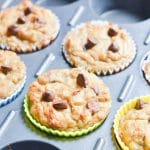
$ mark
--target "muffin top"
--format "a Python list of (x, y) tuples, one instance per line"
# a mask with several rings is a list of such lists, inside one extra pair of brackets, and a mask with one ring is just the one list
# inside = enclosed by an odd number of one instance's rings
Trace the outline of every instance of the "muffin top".
[(30, 108), (29, 109), (31, 114), (37, 121), (46, 126), (55, 129), (66, 131), (77, 131), (84, 128), (87, 128), (105, 119), (109, 112), (110, 106), (110, 96), (109, 91), (103, 81), (93, 74), (81, 69), (65, 69), (63, 70), (53, 70), (49, 71), (38, 77), (37, 81), (34, 81), (30, 86), (28, 92), (28, 96)]
[(0, 100), (2, 100), (10, 96), (18, 89), (22, 82), (25, 77), (26, 72), (26, 68), (24, 63), (21, 61), (19, 56), (18, 56), (13, 52), (0, 50), (0, 88)]
[(132, 39), (126, 31), (121, 28), (117, 25), (107, 22), (94, 21), (92, 22), (88, 22), (80, 25), (70, 31), (66, 36), (64, 40), (63, 47), (64, 53), (66, 57), (67, 60), (74, 66), (78, 67), (82, 67), (86, 69), (91, 72), (94, 72), (98, 74), (111, 74), (115, 72), (117, 72), (123, 69), (129, 65), (131, 63), (135, 56), (136, 51), (135, 49), (135, 45)]
[(145, 103), (141, 101), (140, 101), (135, 109), (132, 109), (121, 119), (119, 127), (119, 133), (120, 137), (124, 143), (128, 146), (129, 150), (149, 150), (150, 148), (150, 103)]
[(8, 8), (0, 12), (0, 21), (1, 19), (0, 28), (0, 44), (1, 48), (6, 48), (13, 51), (20, 52), (31, 52), (46, 46), (52, 41), (55, 39), (58, 33), (59, 29), (59, 22), (56, 16), (50, 10), (37, 6), (33, 5), (30, 0), (25, 0), (15, 7)]

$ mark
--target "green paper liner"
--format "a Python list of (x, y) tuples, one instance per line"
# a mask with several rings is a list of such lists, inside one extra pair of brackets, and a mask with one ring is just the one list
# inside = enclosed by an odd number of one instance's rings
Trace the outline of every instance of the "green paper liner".
[(89, 133), (93, 131), (99, 127), (105, 120), (105, 119), (88, 128), (79, 130), (80, 131), (63, 131), (50, 128), (43, 125), (38, 122), (34, 119), (30, 113), (29, 108), (28, 98), (29, 97), (25, 96), (23, 107), (24, 107), (24, 111), (27, 117), (32, 123), (34, 125), (41, 130), (50, 134), (59, 136), (64, 137), (75, 137), (84, 135)]

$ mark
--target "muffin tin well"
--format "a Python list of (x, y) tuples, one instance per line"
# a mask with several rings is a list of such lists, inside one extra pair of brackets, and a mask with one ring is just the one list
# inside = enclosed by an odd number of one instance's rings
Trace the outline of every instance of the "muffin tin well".
[(149, 8), (150, 2), (150, 1), (142, 0), (128, 0), (124, 1), (120, 0), (89, 0), (89, 3), (94, 13), (95, 13), (100, 17), (107, 20), (116, 22), (121, 23), (133, 23), (145, 20), (149, 18), (150, 16), (149, 11), (150, 13), (150, 6)]
[[(115, 150), (116, 148), (115, 144), (113, 143), (111, 130), (112, 131), (113, 122), (116, 111), (124, 104), (116, 100), (124, 83), (127, 77), (132, 73), (135, 77), (135, 83), (132, 90), (124, 102), (135, 97), (139, 97), (141, 95), (145, 95), (149, 94), (150, 88), (141, 75), (140, 68), (140, 63), (142, 58), (149, 49), (150, 51), (150, 45), (146, 46), (144, 45), (144, 41), (146, 36), (150, 29), (150, 23), (149, 16), (148, 12), (150, 12), (149, 8), (150, 2), (147, 0), (129, 0), (125, 1), (117, 0), (86, 0), (66, 1), (61, 0), (57, 1), (57, 5), (53, 3), (54, 1), (47, 0), (47, 2), (43, 2), (41, 5), (47, 8), (51, 8), (55, 14), (59, 17), (61, 26), (60, 32), (56, 40), (52, 44), (40, 51), (35, 52), (27, 54), (21, 54), (19, 55), (25, 63), (27, 67), (27, 81), (24, 89), (22, 93), (18, 96), (16, 100), (4, 107), (0, 108), (0, 123), (1, 125), (6, 116), (11, 110), (15, 110), (16, 114), (15, 116), (3, 134), (0, 138), (0, 149), (11, 143), (19, 141), (26, 141), (33, 140), (45, 142), (55, 146), (63, 150), (93, 150), (94, 146), (96, 142), (99, 137), (103, 137), (105, 141), (104, 150)], [(66, 62), (62, 54), (62, 46), (61, 44), (66, 34), (71, 28), (68, 23), (76, 11), (79, 6), (83, 5), (85, 8), (81, 16), (76, 23), (77, 24), (87, 21), (99, 19), (111, 20), (117, 23), (128, 31), (131, 35), (135, 41), (137, 46), (137, 54), (135, 59), (133, 63), (125, 70), (116, 74), (102, 77), (104, 81), (109, 88), (111, 93), (112, 102), (111, 111), (108, 117), (101, 127), (96, 130), (88, 135), (77, 138), (65, 139), (67, 138), (60, 138), (53, 136), (45, 134), (43, 136), (42, 132), (37, 129), (34, 132), (31, 123), (27, 125), (23, 115), (22, 109), (24, 97), (26, 93), (31, 82), (35, 81), (35, 74), (38, 70), (45, 58), (49, 53), (53, 53), (55, 56), (55, 60), (51, 64), (47, 66), (46, 70), (53, 69), (72, 68)], [(127, 14), (115, 13), (114, 9), (124, 9)], [(14, 0), (12, 5), (15, 5), (18, 0)], [(1, 0), (0, 3), (1, 4), (6, 0)]]
[[(31, 0), (35, 3), (40, 4), (47, 6), (55, 6), (53, 7), (58, 6), (64, 6), (70, 4), (71, 4), (77, 1), (78, 0)], [(14, 2), (13, 0), (14, 4), (18, 3), (21, 1), (19, 0), (14, 0)]]
[(78, 0), (56, 0), (54, 1), (46, 1), (45, 4), (47, 4), (49, 6), (61, 6), (70, 4), (77, 1)]
[(59, 149), (47, 143), (42, 142), (38, 141), (20, 141), (22, 142), (18, 142), (10, 144), (3, 148), (1, 149), (4, 150), (32, 150), (34, 149), (39, 150), (43, 149), (46, 150), (57, 150)]

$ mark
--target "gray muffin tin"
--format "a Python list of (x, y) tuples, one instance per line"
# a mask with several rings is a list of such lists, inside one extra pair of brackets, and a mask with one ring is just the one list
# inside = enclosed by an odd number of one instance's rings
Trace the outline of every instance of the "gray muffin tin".
[[(27, 69), (27, 80), (26, 85), (23, 91), (16, 100), (0, 109), (0, 125), (11, 110), (16, 110), (16, 115), (0, 138), (0, 149), (11, 143), (14, 143), (20, 141), (29, 141), (25, 144), (31, 144), (32, 149), (36, 149), (32, 141), (39, 141), (51, 144), (63, 150), (93, 150), (94, 146), (96, 142), (99, 137), (104, 137), (105, 143), (104, 150), (111, 150), (116, 149), (115, 144), (112, 137), (112, 128), (114, 117), (118, 109), (128, 100), (132, 98), (140, 96), (149, 94), (150, 90), (149, 86), (146, 82), (141, 74), (140, 66), (140, 62), (145, 53), (149, 50), (150, 46), (146, 46), (143, 44), (147, 34), (150, 29), (150, 1), (146, 0), (128, 0), (124, 1), (120, 0), (80, 0), (76, 1), (70, 0), (48, 0), (41, 5), (49, 8), (53, 10), (60, 19), (61, 27), (60, 32), (56, 40), (50, 45), (42, 50), (36, 52), (25, 54), (20, 54), (22, 60), (26, 63)], [(89, 134), (81, 137), (73, 138), (61, 138), (44, 133), (37, 129), (28, 121), (24, 115), (22, 110), (23, 100), (26, 92), (30, 83), (35, 80), (34, 76), (47, 54), (51, 52), (55, 55), (56, 59), (47, 68), (47, 70), (54, 69), (71, 68), (67, 63), (64, 58), (62, 54), (61, 44), (63, 39), (66, 34), (71, 28), (68, 24), (69, 21), (74, 14), (77, 9), (81, 4), (86, 8), (77, 23), (78, 24), (82, 22), (99, 19), (100, 20), (106, 20), (111, 21), (117, 23), (131, 33), (131, 35), (135, 41), (137, 46), (137, 53), (136, 57), (134, 61), (128, 68), (121, 72), (111, 75), (107, 76), (103, 76), (102, 78), (109, 88), (111, 93), (112, 103), (111, 111), (108, 117), (101, 127)], [(135, 81), (128, 95), (123, 102), (118, 102), (117, 98), (128, 75), (133, 74), (135, 77)], [(19, 150), (23, 150), (24, 144), (20, 143), (19, 146)], [(50, 144), (49, 147), (45, 146), (46, 147), (40, 148), (45, 150), (52, 149)], [(14, 5), (18, 2), (14, 0), (13, 5)], [(0, 3), (1, 4), (5, 1), (3, 0)]]

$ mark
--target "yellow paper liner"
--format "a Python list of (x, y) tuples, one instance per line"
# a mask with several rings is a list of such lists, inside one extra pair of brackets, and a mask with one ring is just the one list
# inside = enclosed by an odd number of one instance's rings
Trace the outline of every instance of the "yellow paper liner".
[(115, 118), (113, 126), (114, 130), (114, 132), (116, 139), (118, 143), (122, 149), (123, 150), (129, 150), (128, 146), (125, 145), (125, 144), (121, 139), (119, 135), (119, 126), (121, 118), (127, 114), (127, 112), (133, 108), (135, 108), (138, 101), (140, 101), (140, 100), (144, 102), (149, 102), (150, 104), (150, 94), (149, 96), (145, 96), (137, 98), (135, 98), (126, 103), (118, 110), (116, 115)]

